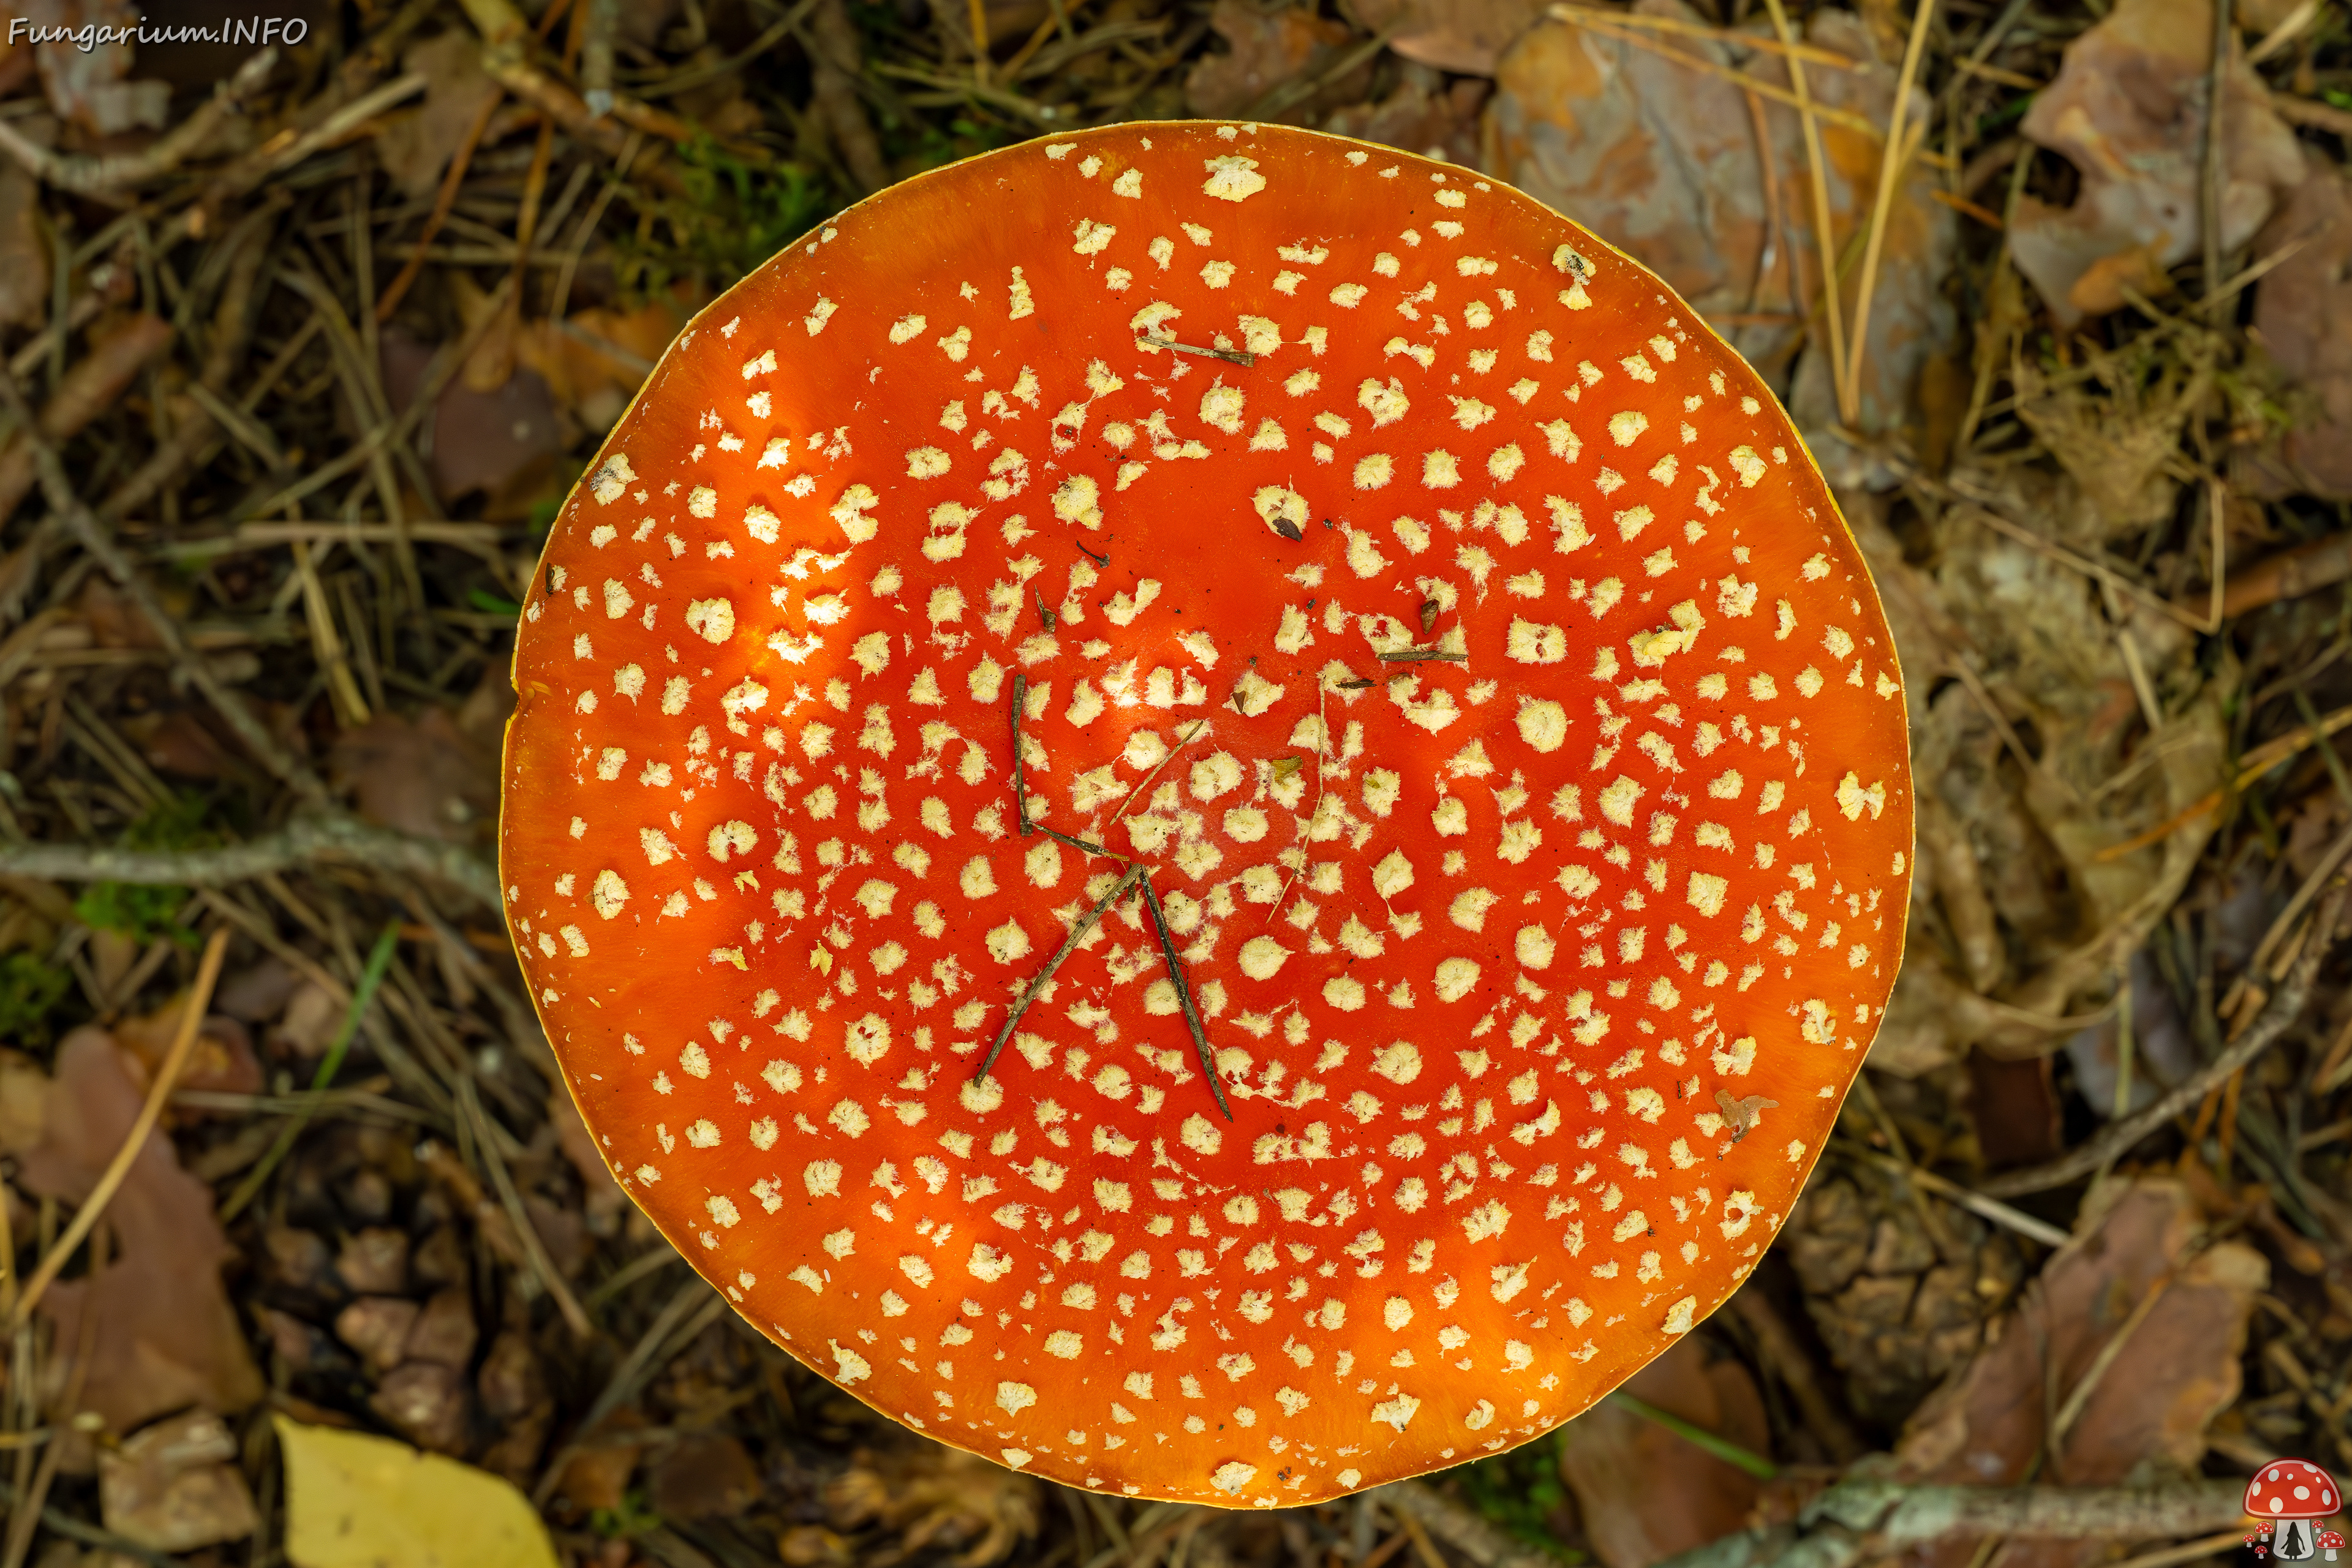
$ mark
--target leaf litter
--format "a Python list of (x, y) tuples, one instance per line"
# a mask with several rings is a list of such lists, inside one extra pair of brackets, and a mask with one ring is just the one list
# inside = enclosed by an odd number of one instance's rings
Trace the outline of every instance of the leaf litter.
[[(162, 45), (0, 49), (0, 350), (137, 576), (119, 584), (53, 521), (25, 432), (0, 429), (0, 1193), (20, 1279), (93, 1190), (167, 1057), (204, 934), (231, 931), (233, 956), (155, 1137), (16, 1340), (0, 1405), (7, 1568), (92, 1552), (635, 1564), (1578, 1562), (1636, 1568), (1726, 1540), (1809, 1542), (1839, 1484), (2107, 1487), (2229, 1479), (2283, 1452), (2342, 1465), (2352, 1376), (2352, 978), (2329, 900), (2352, 820), (2352, 773), (2326, 739), (2350, 711), (2352, 310), (2344, 292), (2352, 47), (2323, 9), (2243, 5), (2221, 67), (2221, 135), (2207, 146), (2213, 12), (2187, 0), (2017, 8), (1942, 0), (1907, 93), (1899, 6), (1726, 5), (1074, 0), (984, 6), (982, 69), (970, 6), (708, 0), (641, 7), (360, 0), (212, 110), (213, 68)], [(1059, 126), (1189, 113), (1276, 119), (1446, 158), (1549, 200), (1663, 274), (1789, 398), (1876, 574), (1902, 652), (1922, 797), (1910, 951), (1890, 1013), (1819, 1173), (1748, 1291), (1608, 1403), (1547, 1440), (1381, 1498), (1238, 1518), (1065, 1493), (884, 1423), (740, 1327), (626, 1202), (552, 1073), (492, 917), (423, 860), (299, 862), (255, 879), (121, 880), (123, 856), (194, 857), (324, 809), (445, 858), (486, 854), (511, 626), (551, 509), (677, 330), (741, 270), (879, 182)], [(1914, 1552), (1963, 1568), (2093, 1560), (2099, 1545), (1950, 1534)], [(20, 843), (88, 847), (89, 875), (31, 882), (6, 868)], [(370, 942), (394, 941), (382, 992), (353, 1019)], [(113, 7), (37, 0), (39, 20), (108, 19)], [(1906, 161), (1878, 198), (1890, 130)]]

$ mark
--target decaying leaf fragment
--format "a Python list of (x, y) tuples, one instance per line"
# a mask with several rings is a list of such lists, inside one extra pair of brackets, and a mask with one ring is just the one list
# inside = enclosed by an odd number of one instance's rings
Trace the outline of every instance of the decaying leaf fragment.
[[(2035, 99), (2021, 127), (2026, 136), (2069, 157), (2082, 173), (2081, 189), (2073, 206), (2058, 210), (2031, 198), (2021, 201), (2011, 237), (2011, 255), (2063, 325), (2119, 308), (2128, 289), (2152, 297), (2167, 289), (2166, 269), (2194, 258), (2202, 245), (2200, 175), (2212, 37), (2211, 0), (2123, 0), (2106, 19), (2068, 46), (2059, 78)], [(2221, 244), (2226, 251), (2246, 243), (2304, 174), (2294, 134), (2273, 110), (2262, 81), (2240, 58), (2225, 72), (2222, 110)]]

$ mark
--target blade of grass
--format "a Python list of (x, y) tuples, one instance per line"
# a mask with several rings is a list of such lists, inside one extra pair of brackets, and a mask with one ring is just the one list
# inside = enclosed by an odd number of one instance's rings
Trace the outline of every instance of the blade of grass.
[[(314, 1094), (327, 1089), (340, 1070), (358, 1026), (383, 982), (395, 951), (399, 934), (397, 921), (386, 925), (370, 952), (340, 1028), (313, 1075), (311, 1089)], [(277, 1167), (288, 1156), (313, 1112), (308, 1106), (290, 1119), (275, 1142), (218, 1211), (224, 1226), (255, 1199)]]

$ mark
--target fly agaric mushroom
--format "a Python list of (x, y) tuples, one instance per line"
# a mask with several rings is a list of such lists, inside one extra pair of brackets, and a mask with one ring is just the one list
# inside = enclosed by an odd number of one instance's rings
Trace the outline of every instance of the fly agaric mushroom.
[(1284, 127), (1192, 122), (1112, 127), (982, 156), (887, 191), (793, 247), (709, 308), (669, 350), (560, 515), (523, 612), (506, 760), (501, 878), (531, 993), (587, 1123), (622, 1185), (751, 1322), (851, 1394), (931, 1436), (1074, 1486), (1233, 1507), (1305, 1503), (1523, 1443), (1582, 1410), (1722, 1302), (1759, 1259), (1822, 1145), (1901, 959), (1911, 831), (1905, 713), (1893, 646), (1863, 562), (1789, 422), (1758, 377), (1652, 276), (1551, 211), (1458, 168)]
[(2342, 1532), (2333, 1530), (2320, 1531), (2318, 1544), (2324, 1553), (2326, 1560), (2331, 1562), (2336, 1561), (2338, 1552), (2346, 1546), (2346, 1540)]

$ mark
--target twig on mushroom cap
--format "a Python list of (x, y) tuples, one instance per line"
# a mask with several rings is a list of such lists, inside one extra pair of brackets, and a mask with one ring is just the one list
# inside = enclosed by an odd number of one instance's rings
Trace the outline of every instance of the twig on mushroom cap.
[(1085, 853), (1131, 861), (1133, 858), (1061, 832), (1041, 824), (1035, 824), (1035, 829), (1058, 841), (1078, 849)]
[(1255, 365), (1256, 356), (1252, 352), (1209, 347), (1198, 347), (1147, 335), (1139, 341), (1139, 346), (1149, 346), (1167, 349), (1178, 353), (1223, 360), (1247, 367)]
[(1149, 787), (1160, 772), (1206, 729), (1209, 719), (1204, 715), (1195, 722), (1191, 732), (1184, 737), (1160, 760), (1129, 793), (1117, 814), (1113, 817), (1109, 826), (1115, 827), (1138, 800), (1146, 798)]
[(1018, 672), (1013, 674), (1010, 716), (1013, 759), (1012, 781), (1019, 831), (1024, 837), (1031, 835), (1033, 827), (1026, 812), (1022, 720), (1026, 693), (1024, 675)]
[(1231, 1122), (1234, 1119), (1216, 1071), (1213, 1057), (1196, 1007), (1189, 978), (1175, 950), (1164, 911), (1148, 875), (1141, 879), (1144, 894), (1189, 1029), (1192, 1035), (1204, 1073), (1221, 1110)]
[(1114, 887), (1076, 925), (1064, 943), (1033, 980), (1011, 1011), (992, 1046), (973, 1076), (975, 1080), (987, 1077), (993, 1063), (1019, 1021), (1044, 985), (1105, 913), (1116, 902), (1145, 874), (1143, 866), (1133, 863)]
[(1469, 655), (1465, 652), (1412, 649), (1399, 651), (1384, 651), (1378, 656), (1384, 662), (1466, 662)]

